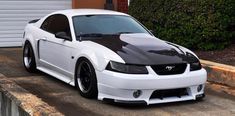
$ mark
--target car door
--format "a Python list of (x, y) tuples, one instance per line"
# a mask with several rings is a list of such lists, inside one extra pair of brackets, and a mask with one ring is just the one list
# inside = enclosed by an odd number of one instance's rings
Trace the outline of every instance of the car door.
[[(39, 49), (39, 58), (42, 66), (56, 73), (61, 74), (65, 76), (63, 80), (68, 81), (72, 79), (72, 74), (70, 65), (71, 63), (72, 57), (71, 59), (72, 53), (72, 39), (69, 24), (68, 18), (64, 15), (60, 14), (56, 14), (47, 18), (42, 25), (41, 28), (44, 31), (42, 35), (38, 45)], [(64, 39), (56, 37), (55, 35), (62, 32), (66, 33), (67, 38), (71, 38), (69, 39)]]

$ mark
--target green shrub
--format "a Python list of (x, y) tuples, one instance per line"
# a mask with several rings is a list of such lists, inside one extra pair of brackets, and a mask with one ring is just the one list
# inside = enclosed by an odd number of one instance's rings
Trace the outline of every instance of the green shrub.
[(133, 16), (145, 25), (148, 29), (153, 30), (155, 34), (158, 38), (162, 39), (179, 44), (192, 49), (211, 50), (218, 49), (222, 49), (231, 43), (233, 36), (234, 38), (235, 33), (234, 29), (235, 25), (235, 0), (132, 0), (129, 7), (129, 14)]

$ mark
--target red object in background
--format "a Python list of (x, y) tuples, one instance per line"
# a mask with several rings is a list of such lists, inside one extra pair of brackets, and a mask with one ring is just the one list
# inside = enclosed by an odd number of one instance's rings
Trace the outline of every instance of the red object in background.
[(117, 11), (125, 13), (128, 13), (128, 0), (117, 0)]

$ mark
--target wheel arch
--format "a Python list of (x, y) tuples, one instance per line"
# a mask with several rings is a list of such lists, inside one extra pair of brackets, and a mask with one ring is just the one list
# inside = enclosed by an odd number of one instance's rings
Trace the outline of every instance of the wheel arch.
[[(77, 71), (76, 71), (78, 67), (78, 63), (79, 64), (81, 60), (85, 59), (89, 61), (92, 65), (95, 70), (96, 72), (96, 70), (92, 61), (88, 58), (84, 56), (79, 56), (81, 57), (78, 57), (75, 64), (74, 73), (74, 85), (77, 86), (76, 79)], [(96, 74), (96, 79), (97, 79), (97, 75)], [(97, 80), (97, 81), (98, 81), (99, 80)]]
[(78, 86), (76, 82), (76, 79), (77, 71), (76, 71), (78, 67), (79, 62), (83, 59), (87, 59), (88, 58), (82, 56), (80, 57), (76, 60), (74, 71), (74, 85), (77, 87)]
[(35, 26), (33, 25), (35, 24), (27, 24), (24, 30), (24, 35), (22, 43), (22, 47), (24, 47), (24, 44), (28, 41), (31, 45), (36, 56), (37, 56), (37, 39), (33, 38), (36, 37), (34, 35), (36, 30), (37, 31)]
[(77, 65), (77, 63), (80, 59), (85, 58), (89, 60), (95, 69), (95, 70), (102, 71), (104, 70), (109, 61), (110, 60), (105, 59), (103, 55), (94, 51), (90, 50), (82, 50), (82, 52), (78, 53), (77, 54), (75, 57), (76, 61), (75, 59), (76, 62), (73, 64)]
[(26, 39), (23, 45), (23, 49), (24, 48), (26, 44), (30, 44), (33, 49), (34, 54), (35, 56), (35, 49), (32, 43), (29, 39)]
[(36, 63), (36, 66), (38, 66), (38, 54), (37, 49), (35, 44), (32, 43), (34, 42), (33, 39), (30, 39), (26, 38), (24, 42), (23, 43), (22, 49), (23, 48), (24, 50), (24, 46), (27, 44), (30, 44), (33, 50), (34, 55)]
[[(112, 51), (102, 46), (92, 43), (86, 43), (87, 45), (80, 46), (78, 50), (75, 50), (73, 54), (74, 54), (74, 60), (72, 64), (74, 69), (72, 69), (75, 78), (76, 68), (78, 67), (76, 67), (79, 62), (80, 59), (84, 58), (88, 59), (91, 63), (95, 70), (96, 71), (103, 72), (110, 61), (111, 60), (124, 63), (124, 60), (123, 62), (122, 58)], [(99, 81), (99, 76), (97, 76), (97, 81)]]
[[(105, 70), (106, 65), (108, 64), (109, 60), (108, 60), (104, 58), (103, 58), (101, 54), (98, 54), (93, 51), (89, 50), (83, 50), (83, 52), (78, 54), (77, 55), (75, 58), (76, 59), (74, 63), (75, 64), (74, 67), (74, 80), (76, 76), (77, 65), (78, 66), (80, 60), (85, 59), (86, 59), (91, 63), (95, 70), (96, 71), (101, 71)], [(74, 84), (76, 84), (75, 82)], [(98, 77), (97, 78), (98, 80)]]
[(28, 44), (32, 44), (31, 43), (29, 40), (25, 40), (24, 45)]
[[(29, 40), (26, 40), (23, 47), (23, 62), (24, 66), (28, 72), (33, 73), (31, 72), (36, 72), (37, 70), (37, 64), (35, 58), (35, 53), (31, 43)], [(26, 54), (25, 50), (29, 50)], [(31, 58), (29, 58), (28, 54), (29, 56), (29, 53)], [(29, 59), (31, 59), (31, 62), (29, 62)], [(30, 51), (32, 52), (29, 52)], [(28, 56), (25, 56), (26, 55)]]

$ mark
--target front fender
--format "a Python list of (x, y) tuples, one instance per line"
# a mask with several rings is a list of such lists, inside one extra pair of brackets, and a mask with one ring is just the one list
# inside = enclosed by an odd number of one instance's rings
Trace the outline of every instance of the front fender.
[(25, 33), (24, 37), (22, 41), (22, 47), (24, 47), (26, 41), (29, 41), (33, 48), (34, 52), (36, 52), (37, 40), (34, 38), (33, 33), (35, 31), (35, 27), (31, 24), (27, 24), (27, 26), (25, 28), (24, 34)]
[[(82, 52), (76, 55), (75, 60), (76, 58), (76, 62), (77, 62), (79, 58), (84, 57), (88, 59), (92, 64), (95, 69), (100, 71), (104, 70), (109, 61), (110, 60), (108, 60), (104, 58), (100, 58), (103, 57), (99, 55), (93, 51), (89, 50), (82, 50)], [(75, 63), (74, 63), (75, 65), (77, 64)]]
[[(123, 59), (118, 55), (112, 51), (105, 47), (92, 42), (82, 42), (78, 45), (79, 47), (80, 48), (76, 48), (78, 49), (74, 51), (76, 55), (75, 56), (76, 62), (79, 58), (83, 57), (87, 58), (92, 64), (96, 70), (101, 71), (105, 70), (106, 67), (110, 60), (122, 63), (125, 63)], [(77, 64), (75, 63), (74, 63), (75, 65)]]

